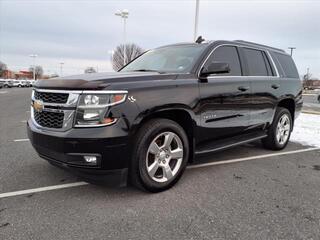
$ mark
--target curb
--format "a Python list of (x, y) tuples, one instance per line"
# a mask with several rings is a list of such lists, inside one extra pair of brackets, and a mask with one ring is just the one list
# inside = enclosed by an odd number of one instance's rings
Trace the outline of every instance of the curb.
[(320, 115), (320, 112), (316, 111), (312, 111), (304, 110), (306, 111), (302, 111), (301, 113), (310, 114)]

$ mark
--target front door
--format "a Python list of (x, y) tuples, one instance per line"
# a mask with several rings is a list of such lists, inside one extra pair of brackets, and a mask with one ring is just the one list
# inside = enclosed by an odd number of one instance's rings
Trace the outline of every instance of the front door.
[(228, 63), (230, 68), (230, 72), (223, 74), (216, 74), (208, 76), (205, 81), (201, 81), (199, 86), (200, 90), (201, 104), (200, 103), (201, 119), (200, 139), (203, 141), (208, 140), (215, 140), (238, 135), (244, 132), (249, 127), (251, 100), (251, 83), (247, 78), (242, 76), (242, 71), (241, 64), (237, 47), (228, 45), (217, 47), (206, 62), (204, 66), (208, 65), (213, 62), (221, 62)]

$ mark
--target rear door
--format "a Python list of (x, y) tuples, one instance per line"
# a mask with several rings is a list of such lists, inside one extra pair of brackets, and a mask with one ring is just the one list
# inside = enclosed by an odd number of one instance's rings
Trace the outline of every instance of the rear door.
[(246, 68), (246, 75), (248, 75), (251, 80), (252, 94), (252, 103), (250, 117), (250, 123), (249, 121), (250, 128), (259, 128), (264, 127), (265, 124), (272, 122), (274, 111), (277, 105), (280, 88), (278, 75), (276, 70), (273, 64), (273, 60), (268, 52), (264, 50), (242, 47), (241, 52), (245, 60)]
[(201, 140), (211, 140), (234, 136), (242, 133), (249, 126), (251, 96), (250, 81), (246, 78), (242, 77), (241, 61), (239, 55), (237, 46), (227, 45), (222, 45), (215, 49), (205, 63), (204, 66), (208, 65), (213, 62), (221, 62), (228, 63), (230, 67), (230, 72), (226, 74), (216, 74), (208, 76), (205, 81), (202, 80), (199, 84), (201, 101), (200, 107), (201, 115), (201, 130), (202, 134), (200, 137)]

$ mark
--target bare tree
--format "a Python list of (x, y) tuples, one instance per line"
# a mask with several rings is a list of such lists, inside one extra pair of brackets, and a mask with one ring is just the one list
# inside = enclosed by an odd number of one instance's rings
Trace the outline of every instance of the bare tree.
[[(124, 66), (124, 45), (122, 44), (118, 46), (117, 46), (114, 52), (111, 60), (112, 60), (113, 69), (116, 71), (117, 71)], [(126, 50), (125, 54), (126, 64), (134, 59), (143, 53), (144, 51), (142, 48), (137, 45), (133, 43), (131, 44), (126, 44)]]
[[(42, 66), (36, 66), (35, 69), (35, 78), (36, 80), (42, 77), (43, 75), (43, 71), (44, 73)], [(33, 73), (33, 66), (29, 68), (29, 71)]]
[(95, 68), (91, 67), (87, 67), (84, 72), (85, 73), (96, 73), (97, 72)]
[(7, 70), (7, 65), (0, 61), (0, 76), (1, 78), (5, 70)]

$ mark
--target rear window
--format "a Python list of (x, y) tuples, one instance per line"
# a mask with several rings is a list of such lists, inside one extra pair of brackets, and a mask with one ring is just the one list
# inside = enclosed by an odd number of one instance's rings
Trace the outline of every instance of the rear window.
[[(268, 76), (273, 74), (270, 74), (271, 69), (268, 69), (266, 64), (266, 60), (263, 52), (259, 50), (244, 48), (243, 50), (246, 58), (249, 70), (249, 76)], [(269, 64), (268, 61), (267, 64)]]
[(279, 62), (284, 73), (285, 77), (290, 78), (299, 78), (299, 75), (296, 67), (294, 63), (294, 62), (290, 56), (278, 53), (275, 53), (275, 55)]

